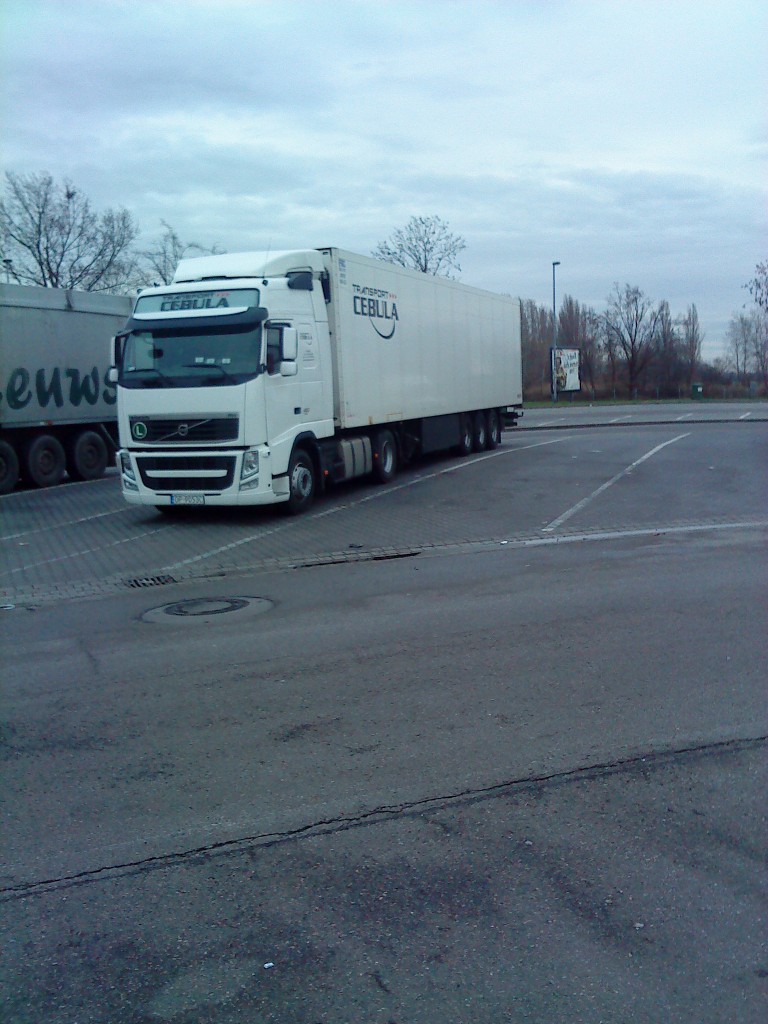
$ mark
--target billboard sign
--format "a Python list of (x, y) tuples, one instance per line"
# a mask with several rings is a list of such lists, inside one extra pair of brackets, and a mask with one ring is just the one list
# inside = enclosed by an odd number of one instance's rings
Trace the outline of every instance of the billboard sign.
[(550, 348), (551, 360), (552, 390), (555, 391), (555, 384), (557, 393), (580, 391), (580, 349), (558, 348)]

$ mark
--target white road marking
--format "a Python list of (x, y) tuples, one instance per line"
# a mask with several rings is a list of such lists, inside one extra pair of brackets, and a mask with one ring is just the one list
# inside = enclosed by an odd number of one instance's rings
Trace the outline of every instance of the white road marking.
[(121, 514), (126, 510), (127, 506), (117, 509), (55, 524), (52, 528), (51, 523), (41, 527), (24, 531), (15, 534), (0, 536), (0, 541), (8, 541), (42, 532), (48, 533), (53, 528), (58, 529), (69, 526), (78, 525), (98, 519), (117, 514)]
[(739, 417), (739, 420), (743, 420), (752, 416), (751, 412), (746, 412), (748, 413), (745, 413)]
[(580, 543), (597, 540), (618, 540), (648, 537), (658, 537), (715, 531), (746, 529), (768, 529), (768, 519), (744, 522), (695, 524), (667, 527), (660, 526), (643, 528), (562, 535), (563, 536), (540, 538), (525, 538), (506, 542), (508, 549), (546, 546), (570, 543)]
[(691, 435), (687, 433), (676, 437), (655, 447), (602, 485), (586, 497), (567, 510), (560, 516), (544, 527), (544, 532), (551, 532), (560, 526), (614, 484), (629, 474), (638, 466), (666, 447)]
[(18, 567), (4, 572), (0, 572), (0, 577), (13, 575), (30, 569), (63, 561), (68, 559), (81, 557), (87, 555), (125, 544), (135, 540), (141, 539), (163, 531), (164, 527), (160, 528), (112, 542), (106, 545), (102, 544), (96, 548), (88, 549), (63, 555)]
[[(315, 513), (311, 518), (322, 518), (383, 497), (392, 493), (473, 465), (488, 459), (558, 443), (569, 439), (569, 434), (564, 436), (518, 447), (503, 447), (463, 461), (432, 473), (417, 476), (411, 480), (378, 491), (358, 500)], [(300, 517), (267, 529), (263, 529), (246, 537), (162, 567), (156, 572), (168, 572), (227, 552), (299, 525), (311, 517)], [(159, 533), (170, 528), (167, 524), (139, 535), (131, 536), (94, 549), (83, 550), (28, 564), (0, 573), (0, 577), (13, 575), (35, 568), (90, 554), (108, 547), (115, 547)], [(115, 513), (101, 513), (101, 517)], [(127, 507), (117, 511), (128, 511)], [(23, 536), (17, 533), (15, 537)]]
[(694, 413), (688, 412), (676, 418), (676, 421), (681, 421), (691, 417)]
[(630, 415), (624, 415), (611, 419), (608, 423), (615, 423), (628, 420), (633, 417)]
[(324, 518), (371, 501), (378, 500), (393, 493), (468, 467), (488, 459), (557, 443), (569, 439), (569, 435), (516, 448), (503, 447), (430, 473), (417, 476), (410, 480), (375, 492), (359, 499), (317, 512), (309, 517), (301, 517), (266, 531), (262, 531), (220, 547), (165, 566), (159, 571), (168, 572), (216, 556), (290, 528), (302, 522), (306, 522), (308, 518), (317, 519)]

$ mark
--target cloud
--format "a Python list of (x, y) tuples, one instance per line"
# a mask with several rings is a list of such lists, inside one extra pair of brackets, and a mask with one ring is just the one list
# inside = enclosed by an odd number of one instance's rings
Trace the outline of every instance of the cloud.
[(580, 301), (600, 306), (615, 280), (637, 284), (678, 311), (695, 301), (711, 344), (723, 336), (728, 317), (744, 300), (743, 283), (766, 252), (766, 74), (763, 43), (768, 15), (757, 0), (729, 6), (682, 2), (462, 2), (337, 0), (332, 8), (312, 2), (142, 2), (7, 0), (3, 35), (5, 83), (2, 94), (5, 168), (71, 178), (101, 207), (126, 205), (149, 237), (158, 235), (162, 217), (185, 239), (228, 249), (336, 244), (366, 253), (413, 214), (438, 214), (467, 239), (463, 278), (471, 283), (551, 302), (551, 260), (561, 259), (557, 281)]

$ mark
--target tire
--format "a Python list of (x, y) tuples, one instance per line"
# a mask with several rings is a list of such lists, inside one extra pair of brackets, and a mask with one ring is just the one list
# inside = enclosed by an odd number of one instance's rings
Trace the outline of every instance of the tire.
[(307, 451), (301, 448), (296, 448), (291, 456), (288, 469), (289, 489), (289, 496), (287, 504), (288, 512), (293, 515), (300, 514), (308, 510), (314, 501), (317, 483), (315, 464)]
[(6, 494), (12, 491), (18, 482), (19, 478), (19, 459), (12, 445), (5, 441), (0, 440), (0, 494)]
[(487, 436), (486, 447), (490, 450), (495, 449), (501, 442), (501, 425), (498, 410), (492, 409), (486, 413), (487, 427)]
[(380, 483), (385, 484), (390, 482), (397, 473), (398, 459), (398, 453), (396, 441), (392, 432), (388, 430), (382, 430), (375, 436), (374, 445), (373, 477)]
[(488, 432), (487, 431), (487, 424), (485, 412), (476, 412), (473, 417), (472, 442), (473, 451), (478, 453), (486, 450)]
[(66, 465), (66, 458), (64, 449), (58, 439), (51, 435), (41, 434), (31, 440), (25, 449), (24, 470), (31, 483), (40, 488), (54, 486), (60, 483), (64, 476)]
[(109, 453), (105, 442), (101, 435), (92, 430), (85, 430), (78, 434), (67, 450), (67, 468), (70, 478), (77, 480), (94, 480), (102, 477), (107, 466), (109, 458)]
[(473, 441), (472, 420), (470, 414), (461, 414), (460, 419), (460, 441), (458, 447), (459, 454), (463, 456), (468, 456), (473, 451)]

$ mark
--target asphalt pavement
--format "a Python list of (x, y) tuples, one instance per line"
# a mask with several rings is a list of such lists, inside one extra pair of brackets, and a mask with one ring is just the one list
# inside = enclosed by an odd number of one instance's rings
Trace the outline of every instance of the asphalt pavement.
[(3, 524), (0, 631), (4, 668), (0, 754), (3, 759), (0, 1017), (11, 1022), (311, 1024), (437, 1022), (763, 1022), (768, 1008), (765, 861), (765, 638), (768, 445), (753, 402), (701, 423), (681, 421), (691, 402), (660, 421), (506, 431), (502, 449), (469, 459), (441, 458), (411, 467), (386, 489), (363, 482), (333, 493), (305, 518), (239, 511), (165, 521), (154, 510), (124, 507), (115, 478), (0, 498)]

